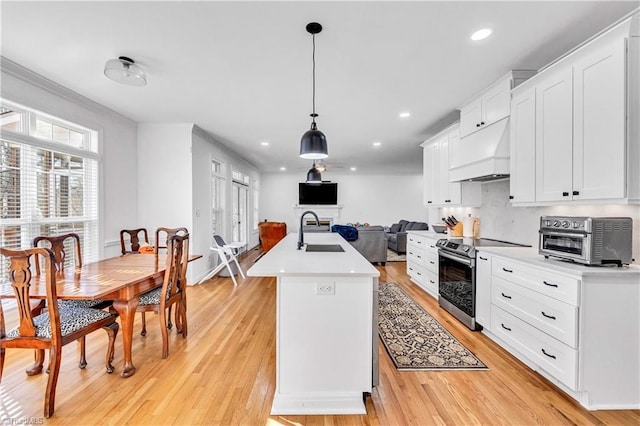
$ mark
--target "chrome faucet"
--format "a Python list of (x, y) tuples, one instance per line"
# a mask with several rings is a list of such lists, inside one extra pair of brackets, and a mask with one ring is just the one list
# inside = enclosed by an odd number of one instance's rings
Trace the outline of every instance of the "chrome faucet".
[(307, 214), (311, 214), (315, 217), (316, 223), (318, 227), (320, 226), (320, 222), (318, 217), (316, 213), (312, 211), (307, 211), (303, 212), (300, 218), (300, 223), (298, 236), (297, 249), (300, 251), (304, 244), (303, 229), (303, 220), (305, 215)]

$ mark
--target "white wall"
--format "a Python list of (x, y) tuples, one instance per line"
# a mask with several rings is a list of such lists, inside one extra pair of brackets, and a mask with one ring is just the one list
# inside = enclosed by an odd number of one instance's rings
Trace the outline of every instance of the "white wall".
[(432, 208), (430, 214), (436, 221), (443, 216), (454, 215), (458, 220), (470, 214), (480, 218), (480, 236), (528, 244), (538, 248), (538, 233), (540, 216), (549, 215), (612, 217), (631, 217), (633, 221), (633, 244), (632, 253), (636, 264), (640, 264), (640, 205), (608, 205), (574, 206), (532, 207), (513, 207), (509, 201), (509, 180), (482, 183), (482, 206), (478, 208), (446, 208), (438, 209)]
[(136, 139), (137, 123), (107, 108), (77, 94), (18, 65), (3, 57), (2, 63), (0, 95), (3, 99), (23, 105), (99, 132), (100, 138), (99, 142), (101, 174), (100, 179), (102, 194), (100, 201), (100, 241), (104, 242), (100, 248), (100, 257), (110, 257), (120, 254), (119, 231), (127, 227), (137, 216), (137, 164)]
[(237, 154), (215, 140), (195, 126), (192, 139), (192, 155), (193, 207), (193, 220), (191, 252), (204, 255), (204, 259), (192, 263), (189, 267), (190, 272), (194, 272), (192, 282), (197, 282), (218, 264), (217, 256), (209, 250), (212, 242), (211, 227), (211, 160), (215, 159), (224, 163), (226, 179), (225, 186), (225, 197), (226, 213), (223, 226), (224, 230), (221, 235), (227, 243), (231, 241), (232, 229), (232, 210), (231, 186), (232, 178), (231, 171), (236, 170), (249, 175), (251, 179), (248, 208), (250, 225), (248, 248), (252, 248), (258, 244), (258, 234), (253, 225), (253, 200), (252, 191), (253, 187), (260, 179), (257, 169)]
[[(390, 225), (402, 219), (413, 221), (427, 221), (427, 211), (423, 204), (422, 175), (368, 175), (326, 172), (321, 175), (323, 179), (338, 183), (338, 204), (343, 206), (339, 223), (368, 223), (372, 225)], [(305, 180), (307, 174), (279, 173), (263, 174), (260, 207), (261, 220), (286, 222), (288, 232), (297, 232), (298, 228), (294, 207), (298, 202), (298, 183)]]

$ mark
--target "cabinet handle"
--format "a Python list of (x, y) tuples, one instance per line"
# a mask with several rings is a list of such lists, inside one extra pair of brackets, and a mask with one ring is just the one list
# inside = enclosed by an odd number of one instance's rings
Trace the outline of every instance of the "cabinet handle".
[(430, 204), (433, 202), (430, 200), (426, 202), (428, 203), (426, 204)]
[(434, 245), (430, 245), (430, 248), (435, 249), (436, 247)]
[(430, 283), (434, 284), (436, 283), (432, 280), (428, 280), (430, 281)]
[(549, 283), (549, 282), (543, 280), (543, 283), (548, 286), (552, 287), (556, 287), (557, 289), (558, 285), (558, 284)]
[(574, 191), (573, 190), (572, 195), (576, 196), (574, 195), (579, 195), (579, 191)]
[(514, 196), (510, 195), (509, 198), (510, 200), (514, 199)]
[(435, 265), (435, 262), (434, 261), (430, 261), (431, 264)]
[(417, 272), (417, 275), (423, 275), (419, 272)]
[(476, 127), (480, 127), (480, 123), (478, 123), (477, 122)]
[(502, 328), (508, 331), (512, 331), (512, 329), (508, 327), (506, 327), (502, 322), (501, 324)]
[(485, 123), (486, 122), (481, 122), (480, 125), (484, 125)]
[(445, 203), (449, 203), (452, 201), (450, 200), (445, 200)]
[(485, 261), (489, 259), (487, 258), (485, 258), (481, 256), (479, 256), (479, 259)]
[(556, 320), (556, 317), (551, 315), (546, 314), (544, 311), (541, 311), (542, 315), (547, 318), (551, 319)]
[(417, 241), (417, 244), (422, 244), (422, 241)]
[(503, 271), (510, 273), (513, 273), (513, 270), (510, 270), (503, 267), (503, 269), (502, 267)]
[(543, 354), (553, 359), (556, 359), (556, 356), (551, 354), (547, 353), (543, 347), (541, 350)]
[(417, 258), (421, 259), (422, 257), (419, 255), (417, 255)]
[(566, 192), (566, 191), (562, 193), (562, 196), (567, 197), (565, 196), (569, 196), (569, 192)]
[(413, 271), (413, 268), (409, 267), (408, 269), (411, 271)]
[(511, 299), (512, 299), (512, 297), (505, 294), (501, 292), (501, 294), (504, 298)]

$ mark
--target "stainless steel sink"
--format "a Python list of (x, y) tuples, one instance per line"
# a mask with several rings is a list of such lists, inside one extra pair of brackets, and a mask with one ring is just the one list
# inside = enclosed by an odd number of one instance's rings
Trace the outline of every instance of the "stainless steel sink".
[(306, 251), (309, 252), (344, 252), (344, 250), (341, 245), (337, 244), (307, 244), (306, 247)]

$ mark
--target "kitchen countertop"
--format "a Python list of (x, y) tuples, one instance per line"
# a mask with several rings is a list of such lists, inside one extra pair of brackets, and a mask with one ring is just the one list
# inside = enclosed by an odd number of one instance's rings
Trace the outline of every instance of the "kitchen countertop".
[(497, 255), (525, 263), (529, 265), (546, 268), (556, 272), (574, 275), (587, 276), (628, 274), (637, 275), (640, 283), (640, 265), (632, 265), (620, 267), (614, 266), (589, 266), (560, 260), (551, 258), (547, 259), (542, 255), (538, 254), (538, 247), (476, 247), (477, 252)]
[(337, 277), (341, 276), (380, 277), (380, 272), (369, 262), (348, 242), (336, 233), (328, 232), (304, 233), (304, 243), (309, 244), (340, 244), (345, 252), (306, 252), (305, 248), (297, 250), (298, 233), (290, 233), (263, 256), (247, 272), (247, 276), (326, 276)]

